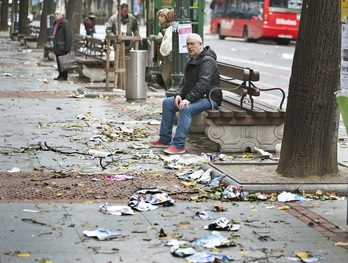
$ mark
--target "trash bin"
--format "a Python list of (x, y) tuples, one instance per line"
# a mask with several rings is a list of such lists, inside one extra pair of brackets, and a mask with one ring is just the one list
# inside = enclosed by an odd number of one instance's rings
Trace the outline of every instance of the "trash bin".
[(126, 99), (130, 101), (137, 101), (146, 100), (147, 96), (147, 84), (145, 81), (145, 72), (147, 64), (147, 50), (130, 50), (130, 59), (126, 60)]

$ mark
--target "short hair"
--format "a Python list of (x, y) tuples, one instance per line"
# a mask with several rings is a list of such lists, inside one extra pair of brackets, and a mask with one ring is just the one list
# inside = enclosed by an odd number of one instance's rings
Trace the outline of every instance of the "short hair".
[(121, 5), (121, 10), (125, 8), (129, 8), (128, 4), (124, 3)]
[(193, 39), (197, 41), (198, 43), (202, 43), (202, 39), (200, 35), (196, 33), (192, 33), (188, 35), (187, 39)]

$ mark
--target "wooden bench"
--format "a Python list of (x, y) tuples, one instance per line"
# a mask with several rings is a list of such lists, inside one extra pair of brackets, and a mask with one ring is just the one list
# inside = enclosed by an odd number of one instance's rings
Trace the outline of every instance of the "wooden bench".
[[(277, 144), (281, 142), (286, 112), (283, 108), (283, 103), (285, 99), (285, 92), (279, 88), (269, 89), (260, 89), (253, 83), (259, 81), (260, 75), (257, 70), (249, 68), (245, 68), (218, 62), (221, 81), (221, 88), (223, 91), (223, 101), (221, 106), (216, 109), (211, 109), (193, 118), (190, 132), (196, 132), (203, 128), (205, 134), (211, 140), (219, 144), (219, 152), (243, 152), (247, 151), (251, 152), (255, 151), (255, 147), (268, 151), (274, 152)], [(278, 90), (282, 93), (282, 97), (279, 107), (270, 105), (254, 98), (260, 96), (260, 92), (272, 90)]]
[(27, 36), (24, 36), (24, 45), (28, 47), (29, 48), (37, 48), (38, 41), (40, 32), (40, 28), (41, 27), (37, 26), (30, 25), (29, 28), (29, 32)]
[(89, 78), (91, 82), (97, 81), (100, 82), (105, 80), (106, 53), (106, 43), (105, 39), (94, 38), (82, 35), (74, 35), (73, 43), (72, 45), (76, 55), (78, 66), (77, 70), (80, 77)]

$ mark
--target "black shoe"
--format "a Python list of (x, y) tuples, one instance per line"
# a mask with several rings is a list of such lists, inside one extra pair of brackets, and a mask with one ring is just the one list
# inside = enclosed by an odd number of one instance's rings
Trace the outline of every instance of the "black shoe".
[(59, 80), (60, 76), (59, 76), (55, 78), (53, 79), (55, 80)]
[(66, 81), (68, 79), (64, 77), (60, 77), (56, 80), (61, 81)]

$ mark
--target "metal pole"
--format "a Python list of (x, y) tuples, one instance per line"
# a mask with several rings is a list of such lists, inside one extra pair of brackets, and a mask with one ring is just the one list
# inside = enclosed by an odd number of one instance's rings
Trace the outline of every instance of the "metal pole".
[(14, 24), (14, 32), (13, 32), (14, 34), (18, 34), (19, 22), (19, 2), (20, 1), (16, 0), (14, 2), (14, 16), (13, 20)]
[(53, 46), (53, 24), (55, 20), (54, 19), (55, 5), (54, 0), (49, 0), (48, 2), (48, 6), (47, 23), (47, 40), (46, 44), (50, 46)]
[(189, 7), (190, 1), (184, 0), (174, 0), (174, 6), (175, 12), (173, 24), (173, 46), (172, 57), (173, 61), (172, 66), (172, 73), (171, 77), (173, 81), (173, 85), (166, 93), (166, 97), (174, 96), (179, 86), (180, 80), (184, 75), (184, 71), (187, 60), (189, 56), (188, 55), (186, 47), (186, 38), (189, 33), (192, 32), (192, 28), (190, 18), (190, 9)]

